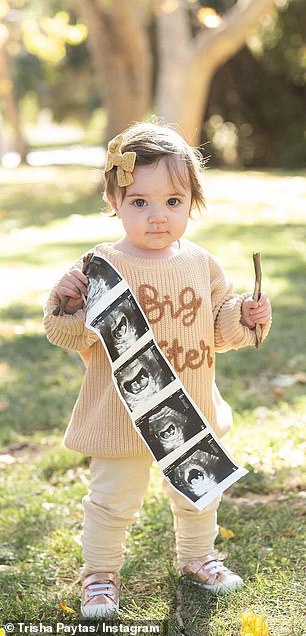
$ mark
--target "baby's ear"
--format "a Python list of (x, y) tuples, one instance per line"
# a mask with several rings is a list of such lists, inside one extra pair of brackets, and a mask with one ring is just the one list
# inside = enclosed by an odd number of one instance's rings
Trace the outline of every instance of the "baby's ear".
[(115, 195), (111, 194), (106, 194), (106, 200), (108, 201), (112, 208), (115, 213), (119, 216), (118, 213), (118, 207), (117, 198)]

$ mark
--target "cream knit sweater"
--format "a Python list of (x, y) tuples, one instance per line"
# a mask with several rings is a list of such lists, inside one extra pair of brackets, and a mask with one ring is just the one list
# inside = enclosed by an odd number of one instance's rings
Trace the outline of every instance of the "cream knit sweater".
[[(255, 332), (240, 324), (242, 300), (250, 294), (236, 295), (232, 294), (232, 285), (226, 281), (222, 270), (213, 257), (204, 249), (183, 238), (177, 255), (158, 260), (133, 257), (117, 250), (109, 243), (98, 244), (92, 251), (110, 261), (119, 271), (127, 281), (131, 290), (141, 305), (150, 323), (157, 343), (175, 370), (183, 385), (206, 417), (218, 436), (224, 435), (229, 426), (228, 421), (223, 420), (224, 403), (215, 385), (215, 351), (225, 351), (255, 344)], [(65, 435), (65, 446), (94, 457), (120, 457), (150, 453), (134, 428), (128, 413), (121, 401), (111, 378), (111, 368), (102, 344), (97, 335), (85, 327), (85, 310), (79, 310), (73, 315), (53, 316), (52, 312), (59, 300), (54, 287), (50, 294), (45, 309), (44, 323), (48, 339), (53, 344), (80, 352), (86, 366), (85, 377)], [(267, 335), (271, 324), (264, 326), (263, 338)], [(82, 258), (76, 263), (81, 269)]]

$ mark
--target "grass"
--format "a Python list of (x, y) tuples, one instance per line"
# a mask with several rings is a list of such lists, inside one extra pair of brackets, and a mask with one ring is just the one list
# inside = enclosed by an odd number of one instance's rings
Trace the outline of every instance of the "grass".
[[(242, 590), (227, 597), (212, 597), (179, 582), (173, 563), (174, 543), (171, 512), (161, 490), (159, 470), (153, 466), (150, 487), (140, 516), (129, 532), (125, 561), (122, 572), (121, 624), (159, 621), (170, 636), (179, 636), (183, 628), (188, 636), (238, 636), (241, 631), (240, 613), (248, 610), (265, 616), (272, 636), (303, 636), (306, 632), (304, 576), (305, 520), (305, 389), (306, 357), (304, 319), (305, 279), (305, 230), (306, 176), (274, 173), (225, 173), (211, 170), (206, 175), (208, 210), (204, 218), (190, 225), (189, 236), (212, 251), (235, 282), (236, 290), (253, 289), (252, 251), (261, 250), (263, 258), (264, 287), (269, 291), (275, 309), (271, 336), (259, 351), (250, 349), (218, 356), (218, 385), (234, 408), (235, 426), (225, 443), (237, 459), (249, 468), (249, 473), (226, 493), (220, 506), (219, 525), (235, 533), (231, 539), (218, 538), (218, 547), (230, 553), (229, 564), (246, 579)], [(2, 290), (0, 301), (0, 438), (1, 442), (0, 471), (1, 512), (0, 531), (0, 614), (2, 622), (79, 625), (79, 569), (82, 563), (80, 540), (82, 521), (82, 496), (86, 493), (89, 475), (88, 458), (63, 448), (62, 436), (84, 374), (78, 355), (48, 345), (41, 324), (41, 307), (53, 280), (84, 251), (100, 240), (112, 240), (120, 230), (116, 221), (99, 217), (98, 172), (84, 168), (53, 168), (0, 171), (1, 203), (0, 261)]]

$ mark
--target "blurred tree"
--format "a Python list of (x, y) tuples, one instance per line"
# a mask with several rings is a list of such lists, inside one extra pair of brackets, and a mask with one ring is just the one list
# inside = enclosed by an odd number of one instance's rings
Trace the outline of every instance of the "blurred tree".
[(263, 27), (256, 32), (249, 41), (249, 48), (255, 58), (259, 60), (265, 67), (269, 73), (270, 72), (276, 75), (282, 73), (286, 75), (290, 81), (294, 82), (296, 86), (304, 86), (306, 81), (306, 5), (305, 0), (278, 0), (279, 8), (278, 13), (273, 15), (264, 23)]
[(107, 113), (107, 126), (104, 139), (108, 140), (133, 121), (143, 119), (151, 104), (151, 81), (152, 62), (147, 27), (149, 17), (150, 0), (122, 0), (114, 2), (107, 0), (78, 0), (77, 5), (81, 16), (88, 26), (89, 33), (88, 44), (96, 71), (98, 85)]
[[(85, 123), (88, 116), (100, 104), (105, 107), (108, 121), (104, 142), (133, 121), (145, 118), (152, 109), (167, 121), (178, 123), (187, 137), (195, 144), (209, 140), (215, 161), (231, 165), (284, 165), (286, 160), (305, 162), (305, 146), (302, 142), (305, 128), (305, 70), (306, 0), (274, 0), (279, 12), (267, 9), (274, 4), (273, 0), (121, 0), (117, 3), (110, 0), (19, 0), (0, 0), (0, 42), (6, 42), (0, 49), (0, 91), (7, 91), (3, 104), (15, 129), (15, 147), (21, 149), (21, 139), (18, 101), (30, 93), (37, 106), (50, 108), (55, 118), (62, 119), (72, 114)], [(97, 80), (93, 81), (93, 64)]]
[[(25, 161), (26, 153), (20, 120), (19, 106), (13, 79), (14, 72), (13, 61), (23, 49), (33, 56), (51, 65), (56, 65), (65, 57), (67, 44), (73, 46), (83, 41), (87, 35), (87, 27), (82, 23), (70, 24), (70, 15), (64, 11), (58, 11), (51, 17), (42, 13), (46, 7), (39, 5), (36, 1), (24, 0), (0, 0), (0, 93), (2, 92), (5, 116), (13, 132), (13, 149), (20, 154), (21, 160)], [(40, 14), (36, 9), (40, 6)]]
[(11, 128), (13, 137), (13, 150), (19, 154), (22, 162), (26, 156), (26, 151), (19, 114), (18, 102), (16, 96), (12, 79), (12, 68), (10, 55), (16, 51), (16, 44), (18, 37), (16, 39), (16, 31), (13, 16), (10, 19), (10, 7), (8, 2), (1, 0), (0, 9), (0, 96), (2, 99), (3, 111), (8, 123)]
[[(89, 32), (89, 45), (96, 69), (98, 80), (108, 117), (107, 140), (132, 121), (143, 119), (152, 102), (152, 68), (148, 26), (150, 15), (155, 12), (158, 60), (156, 111), (164, 120), (177, 122), (188, 140), (197, 144), (200, 138), (202, 121), (208, 97), (211, 80), (218, 67), (235, 54), (243, 45), (251, 30), (258, 26), (260, 20), (274, 5), (275, 0), (240, 0), (221, 16), (211, 7), (204, 7), (190, 0), (124, 0), (117, 2), (106, 0), (78, 0), (77, 5), (82, 19), (87, 23)], [(196, 15), (198, 27), (196, 35), (192, 32), (191, 14)]]
[[(275, 6), (275, 0), (239, 0), (221, 16), (212, 6), (202, 6), (197, 9), (197, 16), (202, 28), (193, 37), (188, 19), (185, 0), (157, 0), (158, 10), (158, 31), (160, 43), (160, 65), (157, 110), (165, 119), (178, 122), (187, 139), (194, 144), (200, 142), (202, 123), (204, 117), (212, 79), (218, 68), (235, 55), (243, 46), (251, 31), (258, 27), (262, 18)], [(177, 24), (179, 24), (179, 40), (177, 40)], [(177, 48), (180, 52), (177, 58)]]

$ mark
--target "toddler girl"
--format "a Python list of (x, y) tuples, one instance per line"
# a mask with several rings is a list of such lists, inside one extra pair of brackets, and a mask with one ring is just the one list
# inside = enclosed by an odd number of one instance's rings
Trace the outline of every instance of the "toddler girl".
[[(255, 325), (262, 324), (262, 337), (266, 336), (270, 328), (271, 306), (265, 292), (256, 303), (249, 293), (235, 295), (221, 268), (209, 252), (183, 237), (191, 210), (204, 207), (204, 196), (201, 183), (201, 154), (188, 145), (178, 133), (170, 128), (153, 124), (135, 124), (109, 143), (105, 169), (105, 196), (114, 212), (121, 220), (124, 230), (123, 237), (115, 243), (101, 242), (91, 250), (98, 256), (106, 258), (125, 278), (151, 324), (157, 344), (172, 365), (186, 390), (204, 414), (218, 437), (224, 435), (229, 426), (229, 409), (222, 399), (215, 384), (215, 353), (256, 344)], [(91, 456), (91, 478), (89, 494), (84, 499), (84, 526), (82, 538), (84, 561), (81, 613), (84, 617), (103, 616), (119, 607), (119, 573), (122, 562), (126, 529), (139, 509), (148, 483), (152, 456), (136, 431), (112, 381), (110, 364), (100, 339), (85, 326), (86, 311), (82, 300), (87, 294), (88, 279), (82, 271), (82, 257), (56, 284), (50, 294), (45, 311), (45, 327), (49, 341), (62, 347), (78, 351), (84, 360), (86, 368), (84, 380), (65, 435), (65, 446)], [(220, 498), (216, 499), (200, 512), (164, 479), (163, 486), (169, 498), (174, 518), (177, 562), (180, 573), (192, 582), (213, 593), (229, 591), (241, 587), (242, 579), (225, 566), (213, 546), (217, 533), (217, 510)], [(65, 315), (53, 315), (53, 311), (65, 297)]]

